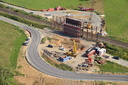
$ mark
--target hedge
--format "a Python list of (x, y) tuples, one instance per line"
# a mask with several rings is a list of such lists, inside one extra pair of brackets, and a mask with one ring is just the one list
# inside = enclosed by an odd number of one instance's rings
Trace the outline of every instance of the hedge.
[(45, 18), (38, 15), (31, 14), (27, 12), (26, 12), (23, 10), (16, 9), (12, 7), (8, 8), (10, 7), (2, 4), (0, 4), (1, 9), (2, 8), (6, 8), (19, 13), (22, 14), (26, 15), (31, 16), (44, 21), (49, 22), (49, 21), (45, 19)]
[(9, 13), (0, 12), (0, 16), (1, 15), (8, 18), (21, 22), (25, 24), (29, 25), (42, 29), (46, 27), (50, 27), (39, 23), (37, 23), (33, 21), (28, 20), (23, 18), (12, 15), (8, 14)]

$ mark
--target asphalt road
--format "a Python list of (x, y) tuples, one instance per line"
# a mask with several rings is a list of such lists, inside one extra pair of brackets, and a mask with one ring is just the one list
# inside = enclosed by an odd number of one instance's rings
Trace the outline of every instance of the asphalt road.
[(68, 79), (81, 80), (90, 80), (95, 81), (93, 80), (109, 81), (127, 81), (128, 83), (128, 76), (126, 75), (110, 75), (100, 74), (96, 74), (78, 73), (66, 71), (60, 70), (56, 68), (55, 68), (48, 64), (44, 61), (43, 61), (39, 55), (38, 50), (38, 46), (40, 42), (41, 38), (41, 36), (38, 30), (34, 29), (34, 28), (18, 22), (5, 18), (1, 16), (0, 15), (0, 20), (2, 20), (9, 23), (13, 24), (20, 27), (24, 29), (26, 29), (30, 31), (32, 36), (32, 40), (29, 46), (27, 51), (27, 55), (26, 58), (31, 65), (38, 70), (46, 74), (57, 77), (62, 78)]

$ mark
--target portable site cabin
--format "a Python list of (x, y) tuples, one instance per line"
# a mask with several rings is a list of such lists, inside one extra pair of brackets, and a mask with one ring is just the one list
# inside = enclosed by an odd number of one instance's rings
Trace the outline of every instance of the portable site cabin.
[(67, 60), (71, 59), (71, 56), (62, 56), (64, 57), (60, 57), (59, 60), (63, 62)]

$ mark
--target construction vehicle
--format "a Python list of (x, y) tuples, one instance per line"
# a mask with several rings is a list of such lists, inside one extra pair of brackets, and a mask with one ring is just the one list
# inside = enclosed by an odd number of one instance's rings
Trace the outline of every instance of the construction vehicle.
[(77, 54), (76, 47), (76, 42), (77, 41), (73, 40), (74, 46), (72, 51), (68, 52), (66, 52), (66, 55), (69, 56), (77, 57), (76, 52)]
[(93, 28), (92, 27), (92, 25), (90, 21), (87, 25), (87, 29)]

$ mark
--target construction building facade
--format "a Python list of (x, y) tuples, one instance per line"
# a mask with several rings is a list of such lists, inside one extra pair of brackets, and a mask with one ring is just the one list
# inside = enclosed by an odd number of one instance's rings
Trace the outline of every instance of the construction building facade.
[(78, 37), (78, 38), (82, 36), (82, 30), (81, 25), (81, 21), (80, 21), (73, 19), (69, 18), (66, 18), (66, 21), (63, 26), (63, 32), (68, 35), (74, 37)]

